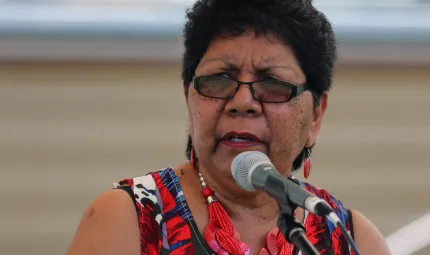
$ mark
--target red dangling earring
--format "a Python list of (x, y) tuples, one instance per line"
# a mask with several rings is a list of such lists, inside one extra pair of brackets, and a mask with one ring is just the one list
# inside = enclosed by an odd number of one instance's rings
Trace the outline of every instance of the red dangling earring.
[(197, 169), (197, 161), (194, 148), (193, 146), (190, 153), (190, 160), (192, 165), (194, 169)]
[(312, 169), (311, 152), (309, 148), (306, 148), (305, 152), (304, 169), (303, 167), (304, 178), (306, 179), (308, 178), (310, 174)]

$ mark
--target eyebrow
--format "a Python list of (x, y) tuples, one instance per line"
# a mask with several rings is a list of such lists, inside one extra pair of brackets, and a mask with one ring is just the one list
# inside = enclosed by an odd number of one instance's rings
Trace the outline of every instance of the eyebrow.
[[(283, 64), (276, 63), (277, 62), (279, 62), (277, 57), (272, 56), (272, 57), (267, 58), (263, 58), (258, 61), (258, 65), (256, 66), (254, 62), (252, 64), (254, 69), (260, 72), (267, 72), (274, 69), (289, 69), (295, 71), (293, 70), (295, 69), (290, 66)], [(271, 62), (276, 62), (274, 63)]]
[(237, 58), (234, 57), (230, 55), (223, 54), (223, 55), (218, 56), (202, 61), (203, 62), (199, 65), (202, 67), (203, 67), (207, 64), (213, 62), (221, 62), (228, 65), (230, 67), (234, 68), (238, 68), (240, 67), (236, 64), (235, 63), (237, 59)]
[(269, 72), (274, 69), (284, 69), (295, 70), (291, 67), (286, 65), (265, 65), (267, 66), (255, 67), (253, 68), (258, 72), (265, 73)]
[[(258, 72), (269, 72), (270, 70), (277, 69), (289, 69), (294, 71), (295, 70), (291, 67), (287, 65), (279, 64), (271, 64), (270, 62), (275, 59), (277, 58), (274, 57), (270, 57), (272, 58), (263, 59), (259, 61), (259, 65), (257, 68), (254, 63), (252, 64), (254, 69)], [(236, 63), (234, 63), (237, 58), (230, 55), (223, 55), (215, 57), (203, 61), (200, 66), (203, 67), (209, 63), (214, 62), (221, 62), (225, 64), (226, 64), (228, 69), (240, 69), (240, 65), (239, 67)]]

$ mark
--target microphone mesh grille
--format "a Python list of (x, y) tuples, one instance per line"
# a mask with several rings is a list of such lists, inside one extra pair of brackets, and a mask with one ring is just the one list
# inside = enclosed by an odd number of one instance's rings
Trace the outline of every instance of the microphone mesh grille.
[(270, 161), (266, 154), (256, 151), (247, 151), (249, 152), (244, 152), (237, 155), (232, 162), (231, 169), (233, 177), (238, 185), (243, 189), (248, 191), (252, 191), (257, 190), (251, 184), (249, 176), (251, 168), (253, 165), (259, 162), (265, 162)]

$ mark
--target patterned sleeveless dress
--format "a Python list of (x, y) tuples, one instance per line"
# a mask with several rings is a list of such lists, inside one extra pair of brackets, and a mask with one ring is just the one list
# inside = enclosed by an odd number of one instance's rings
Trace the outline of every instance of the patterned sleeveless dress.
[[(141, 239), (141, 255), (148, 255), (211, 255), (215, 253), (207, 246), (203, 237), (199, 231), (188, 206), (177, 176), (172, 168), (167, 168), (159, 171), (150, 173), (143, 176), (131, 179), (126, 179), (114, 184), (114, 187), (126, 190), (134, 200), (138, 216)], [(305, 211), (305, 216), (303, 224), (306, 230), (306, 235), (310, 241), (322, 255), (338, 255), (353, 254), (346, 240), (339, 229), (323, 218), (314, 215)], [(317, 196), (327, 201), (334, 209), (352, 235), (352, 224), (350, 212), (337, 200), (324, 190), (318, 189), (309, 184), (301, 182), (302, 187)], [(295, 249), (297, 255), (302, 253)]]

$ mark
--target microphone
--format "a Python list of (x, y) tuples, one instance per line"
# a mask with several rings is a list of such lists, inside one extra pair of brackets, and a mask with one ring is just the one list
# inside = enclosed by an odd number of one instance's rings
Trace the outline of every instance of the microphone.
[(316, 215), (323, 217), (326, 217), (333, 221), (333, 224), (337, 225), (340, 220), (335, 213), (329, 204), (324, 200), (315, 196), (301, 187), (293, 180), (282, 176), (275, 168), (268, 157), (263, 153), (255, 151), (249, 151), (238, 154), (234, 159), (231, 166), (233, 177), (238, 185), (244, 190), (249, 191), (264, 190), (275, 199), (282, 202), (290, 202), (311, 212)]
[(326, 201), (313, 195), (313, 194), (304, 189), (294, 180), (290, 178), (286, 178), (277, 171), (266, 154), (256, 151), (248, 151), (239, 154), (235, 157), (231, 165), (232, 175), (239, 187), (247, 191), (263, 190), (276, 200), (278, 201), (278, 204), (285, 204), (290, 205), (290, 203), (305, 209), (310, 212), (318, 216), (325, 217), (336, 226), (338, 226), (353, 250), (355, 254), (359, 255), (356, 245), (346, 228), (332, 208)]

